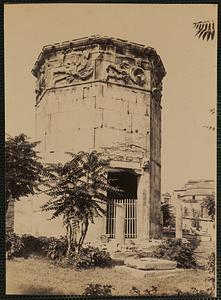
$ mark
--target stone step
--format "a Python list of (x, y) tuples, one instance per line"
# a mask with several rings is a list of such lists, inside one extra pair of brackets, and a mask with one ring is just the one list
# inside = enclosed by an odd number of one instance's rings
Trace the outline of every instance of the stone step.
[(141, 270), (169, 270), (176, 269), (177, 265), (177, 263), (173, 261), (162, 259), (153, 258), (149, 257), (142, 258), (126, 257), (124, 261), (125, 265), (129, 267)]
[(132, 256), (133, 258), (136, 253), (135, 252), (131, 252), (131, 251), (129, 252), (115, 252), (111, 254), (111, 258), (117, 263), (119, 264), (123, 264), (125, 263), (125, 259)]
[(185, 274), (186, 270), (184, 269), (177, 269), (179, 268), (168, 270), (142, 270), (129, 267), (125, 265), (121, 265), (120, 267), (119, 265), (114, 267), (117, 271), (118, 270), (122, 272), (125, 272), (125, 276), (128, 276), (129, 273), (132, 276), (143, 279), (144, 278), (146, 278), (150, 276), (160, 275), (162, 279), (165, 278), (166, 278), (171, 275), (175, 275), (184, 272)]

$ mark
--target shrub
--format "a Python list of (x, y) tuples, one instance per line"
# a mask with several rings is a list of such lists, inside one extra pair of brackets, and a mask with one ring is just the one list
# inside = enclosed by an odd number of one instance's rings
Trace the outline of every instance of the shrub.
[(210, 289), (211, 293), (215, 290), (215, 253), (213, 252), (208, 256), (208, 260), (206, 268), (209, 271), (210, 275), (208, 279), (210, 283), (211, 282), (212, 285)]
[(98, 250), (100, 249), (96, 248), (90, 246), (86, 248), (85, 247), (83, 251), (86, 251), (91, 257), (94, 264), (94, 266), (104, 267), (111, 266), (112, 264), (112, 260), (109, 253), (103, 250)]
[(95, 267), (112, 267), (112, 260), (108, 252), (95, 247), (89, 246), (82, 248), (79, 253), (75, 253), (74, 244), (70, 255), (66, 258), (67, 246), (68, 248), (67, 238), (62, 236), (59, 239), (54, 237), (36, 237), (29, 235), (22, 235), (21, 237), (13, 233), (6, 236), (6, 249), (8, 253), (8, 258), (19, 257), (27, 257), (32, 254), (44, 256), (52, 260), (57, 264), (64, 267), (73, 267), (77, 269), (83, 269)]
[(193, 268), (197, 267), (196, 259), (194, 251), (195, 250), (195, 246), (194, 246), (189, 243), (185, 243), (180, 239), (167, 239), (153, 252), (152, 256), (154, 257), (167, 259), (172, 260), (177, 262), (177, 267), (182, 268)]
[(9, 233), (7, 234), (6, 235), (6, 250), (8, 255), (8, 259), (12, 259), (14, 257), (19, 257), (24, 256), (25, 248), (24, 244), (21, 238), (22, 237), (20, 237), (14, 233)]
[(44, 237), (40, 237), (39, 239), (41, 243), (42, 251), (43, 254), (50, 259), (53, 260), (62, 259), (60, 258), (65, 257), (67, 249), (67, 238), (62, 236), (59, 239), (57, 238), (52, 237), (48, 238)]
[(142, 292), (141, 290), (136, 287), (133, 286), (130, 291), (130, 294), (133, 296), (140, 296)]
[(215, 253), (213, 252), (208, 256), (207, 269), (210, 273), (215, 273)]
[(111, 296), (112, 294), (112, 289), (115, 289), (111, 286), (113, 285), (107, 284), (103, 285), (99, 284), (94, 284), (90, 283), (92, 284), (88, 284), (83, 294), (85, 296)]
[(67, 247), (67, 242), (65, 236), (58, 239), (53, 237), (47, 238), (49, 237), (35, 237), (31, 235), (25, 234), (21, 236), (14, 233), (6, 234), (6, 250), (8, 253), (8, 258), (17, 257), (24, 257), (26, 258), (32, 254), (45, 256), (53, 260), (65, 256)]
[(142, 291), (140, 290), (136, 287), (132, 287), (130, 291), (130, 294), (133, 296), (156, 296), (156, 295), (158, 288), (156, 286), (152, 286), (151, 289), (146, 289)]
[(64, 257), (59, 260), (58, 259), (58, 264), (64, 267), (73, 267), (76, 269), (84, 269), (96, 267), (111, 267), (112, 265), (112, 260), (108, 252), (99, 249), (95, 247), (89, 246), (85, 247), (80, 249), (82, 250), (76, 254), (73, 250), (71, 253), (69, 257)]
[[(207, 297), (205, 298), (211, 297), (211, 293), (210, 289), (204, 290), (199, 290), (193, 287), (192, 287), (190, 291), (184, 292), (178, 289), (177, 289), (175, 293), (171, 295), (170, 295), (163, 293), (158, 295), (161, 296), (169, 296), (174, 299), (176, 299), (176, 297), (182, 297), (182, 299), (184, 298), (191, 297), (195, 298), (195, 297), (199, 298), (200, 297)], [(135, 296), (156, 296), (158, 289), (156, 286), (152, 286), (150, 289), (146, 289), (142, 291), (136, 287), (132, 287), (130, 291), (130, 295)]]
[(186, 298), (188, 297), (193, 298), (191, 297), (196, 298), (194, 297), (201, 298), (207, 298), (211, 297), (211, 293), (209, 289), (208, 288), (205, 292), (205, 290), (199, 290), (194, 287), (192, 287), (190, 291), (184, 292), (178, 289), (177, 289), (175, 294), (171, 295), (172, 297), (176, 297), (176, 296), (184, 298), (184, 297)]
[(24, 245), (24, 251), (23, 255), (28, 256), (32, 254), (41, 254), (42, 252), (42, 244), (40, 239), (31, 235), (25, 234), (21, 236), (21, 240)]

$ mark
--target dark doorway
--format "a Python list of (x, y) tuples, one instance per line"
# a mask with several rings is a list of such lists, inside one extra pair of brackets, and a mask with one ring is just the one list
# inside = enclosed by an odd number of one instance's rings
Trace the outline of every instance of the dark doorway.
[(117, 198), (120, 199), (136, 199), (137, 197), (137, 177), (135, 174), (125, 171), (113, 171), (108, 173), (108, 178), (109, 182), (112, 186), (117, 187), (123, 191), (118, 194), (117, 195), (110, 192), (108, 193), (108, 197), (111, 199)]
[(123, 192), (119, 193), (114, 193), (108, 192), (108, 197), (111, 202), (107, 204), (107, 216), (106, 229), (106, 233), (109, 238), (115, 238), (116, 231), (119, 230), (116, 226), (116, 219), (118, 218), (116, 208), (117, 204), (123, 204), (125, 209), (125, 221), (124, 226), (125, 234), (125, 238), (137, 238), (137, 211), (136, 207), (137, 195), (137, 177), (134, 173), (124, 170), (116, 170), (116, 169), (108, 173), (108, 178), (109, 182), (112, 186), (117, 187)]

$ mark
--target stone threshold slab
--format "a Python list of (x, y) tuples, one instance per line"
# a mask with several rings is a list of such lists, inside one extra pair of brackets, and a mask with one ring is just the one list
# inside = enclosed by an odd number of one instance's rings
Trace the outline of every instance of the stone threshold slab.
[(141, 258), (127, 257), (124, 262), (126, 266), (141, 270), (167, 270), (176, 269), (177, 265), (178, 264), (174, 261), (167, 260), (148, 257)]

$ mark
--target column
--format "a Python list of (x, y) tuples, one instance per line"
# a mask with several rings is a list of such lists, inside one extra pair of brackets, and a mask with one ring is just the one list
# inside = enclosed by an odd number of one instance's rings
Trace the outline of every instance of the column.
[(137, 204), (137, 239), (140, 241), (149, 240), (150, 236), (150, 180), (149, 173), (148, 171), (144, 171), (140, 177), (138, 177)]
[[(103, 217), (99, 217), (99, 236), (102, 236), (106, 234), (106, 221), (107, 217), (105, 216), (101, 216)], [(101, 204), (99, 205), (103, 208), (102, 209), (106, 210), (107, 206), (107, 204)]]
[(120, 244), (120, 245), (124, 245), (125, 241), (125, 208), (123, 204), (116, 204), (116, 242)]
[(179, 195), (177, 195), (176, 208), (176, 237), (177, 239), (181, 239), (182, 237), (182, 226), (183, 228), (182, 223), (183, 223), (182, 216), (182, 211), (181, 200), (181, 196)]

